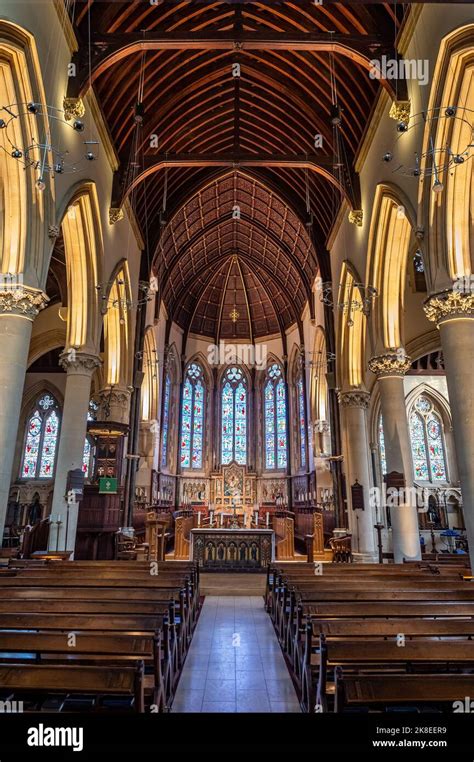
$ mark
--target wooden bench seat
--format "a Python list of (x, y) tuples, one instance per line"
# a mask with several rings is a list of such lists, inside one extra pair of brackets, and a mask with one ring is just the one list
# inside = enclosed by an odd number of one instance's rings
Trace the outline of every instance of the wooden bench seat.
[(428, 639), (406, 640), (404, 646), (399, 646), (395, 637), (391, 640), (370, 640), (356, 642), (349, 640), (327, 640), (323, 634), (320, 636), (318, 652), (310, 653), (310, 659), (303, 682), (303, 702), (312, 708), (316, 696), (315, 704), (327, 711), (328, 694), (334, 694), (334, 684), (330, 682), (328, 691), (327, 679), (328, 673), (338, 667), (343, 667), (347, 675), (347, 669), (367, 671), (386, 672), (387, 679), (391, 679), (393, 673), (401, 669), (405, 672), (412, 671), (418, 665), (422, 665), (431, 672), (448, 672), (452, 674), (455, 667), (459, 669), (474, 669), (474, 642), (457, 640), (443, 641)]
[(150, 703), (155, 705), (160, 713), (165, 711), (171, 692), (172, 686), (167, 684), (172, 677), (166, 674), (166, 661), (162, 652), (163, 640), (160, 632), (149, 635), (131, 635), (108, 633), (93, 634), (86, 632), (75, 633), (75, 645), (71, 647), (68, 633), (18, 631), (13, 633), (0, 630), (0, 662), (18, 662), (21, 656), (33, 656), (36, 661), (52, 661), (62, 663), (101, 664), (107, 669), (112, 665), (124, 666), (141, 659), (152, 668), (153, 679), (150, 685), (146, 674), (144, 675), (145, 692), (149, 685), (151, 696)]
[(19, 697), (23, 694), (40, 693), (93, 694), (98, 697), (104, 695), (117, 695), (129, 697), (132, 701), (132, 707), (135, 712), (143, 713), (145, 708), (144, 695), (144, 661), (138, 660), (135, 667), (121, 666), (108, 666), (106, 670), (101, 666), (74, 665), (60, 664), (62, 665), (16, 664), (0, 665), (0, 686), (5, 690), (12, 691), (12, 697)]
[(389, 681), (385, 675), (356, 676), (344, 674), (343, 670), (337, 668), (336, 673), (335, 704), (334, 712), (342, 712), (348, 709), (366, 706), (370, 708), (390, 706), (396, 704), (403, 706), (413, 704), (423, 705), (432, 704), (446, 704), (450, 705), (466, 696), (474, 696), (474, 675), (391, 675)]

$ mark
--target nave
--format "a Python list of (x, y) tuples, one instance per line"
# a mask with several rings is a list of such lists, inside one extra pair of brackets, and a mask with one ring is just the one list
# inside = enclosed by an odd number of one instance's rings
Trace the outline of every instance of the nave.
[(264, 608), (263, 596), (224, 596), (206, 596), (180, 679), (171, 712), (232, 713), (284, 713), (301, 711), (295, 690), (270, 618)]

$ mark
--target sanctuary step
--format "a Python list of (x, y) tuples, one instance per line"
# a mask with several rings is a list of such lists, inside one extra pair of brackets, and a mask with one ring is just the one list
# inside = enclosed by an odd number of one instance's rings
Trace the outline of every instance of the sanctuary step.
[(201, 572), (200, 577), (200, 583), (201, 595), (210, 596), (264, 596), (266, 585), (266, 573), (255, 573), (251, 574), (245, 573), (207, 573)]

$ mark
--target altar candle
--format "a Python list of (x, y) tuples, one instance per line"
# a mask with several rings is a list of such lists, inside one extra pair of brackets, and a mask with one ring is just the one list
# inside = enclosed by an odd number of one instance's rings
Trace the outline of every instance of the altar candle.
[(202, 526), (201, 525), (201, 511), (198, 511), (198, 527)]
[(256, 514), (256, 524), (258, 528), (259, 517), (259, 513), (257, 509)]
[(269, 520), (270, 516), (269, 517), (269, 512), (267, 512), (266, 515), (266, 525), (268, 528), (269, 524)]
[(224, 518), (223, 512), (221, 512), (220, 517), (220, 524), (221, 528), (223, 526), (223, 522)]

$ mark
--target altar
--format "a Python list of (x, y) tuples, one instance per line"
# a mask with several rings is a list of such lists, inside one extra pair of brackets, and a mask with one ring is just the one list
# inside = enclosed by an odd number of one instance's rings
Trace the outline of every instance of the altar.
[(273, 530), (269, 529), (221, 528), (208, 528), (196, 528), (191, 530), (191, 538), (190, 559), (198, 563), (199, 567), (207, 571), (264, 571), (268, 564), (274, 560), (275, 554), (274, 547), (275, 543)]

